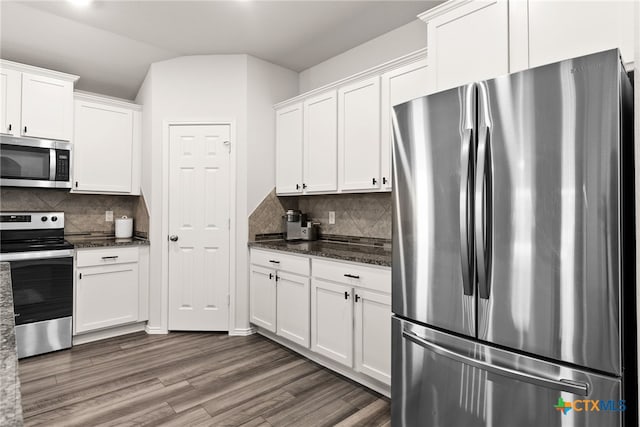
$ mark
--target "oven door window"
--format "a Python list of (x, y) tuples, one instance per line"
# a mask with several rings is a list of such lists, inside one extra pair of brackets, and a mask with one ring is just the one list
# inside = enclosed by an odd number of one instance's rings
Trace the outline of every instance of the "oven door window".
[(11, 261), (11, 272), (16, 325), (29, 323), (71, 316), (73, 307), (73, 257), (18, 261)]
[(0, 165), (1, 177), (5, 179), (50, 180), (51, 161), (50, 156), (51, 150), (47, 148), (28, 147), (13, 145), (3, 144), (0, 148)]

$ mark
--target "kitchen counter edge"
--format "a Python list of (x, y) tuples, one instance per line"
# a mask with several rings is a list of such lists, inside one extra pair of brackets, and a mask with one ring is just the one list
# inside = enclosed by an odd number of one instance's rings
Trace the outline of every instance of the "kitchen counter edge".
[(136, 237), (124, 239), (117, 239), (113, 237), (106, 238), (104, 237), (94, 237), (96, 238), (87, 237), (65, 236), (66, 240), (73, 244), (75, 249), (97, 248), (108, 247), (131, 246), (146, 246), (150, 245), (150, 241), (147, 239)]
[[(358, 245), (340, 244), (339, 253), (334, 253), (322, 250), (322, 241), (318, 241), (320, 249), (307, 249), (298, 244), (288, 244), (284, 241), (275, 241), (256, 241), (248, 243), (249, 248), (264, 249), (325, 258), (342, 261), (346, 261), (385, 267), (391, 267), (392, 263), (392, 257), (390, 252), (380, 248)], [(375, 254), (362, 252), (363, 250), (370, 251), (374, 251), (379, 250), (380, 253)], [(334, 243), (331, 245), (333, 250), (336, 244)]]

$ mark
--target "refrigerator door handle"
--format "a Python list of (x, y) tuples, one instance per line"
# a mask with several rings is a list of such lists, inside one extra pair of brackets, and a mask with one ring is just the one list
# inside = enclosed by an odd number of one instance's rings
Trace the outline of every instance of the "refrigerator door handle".
[(490, 130), (492, 125), (489, 110), (488, 95), (484, 86), (479, 84), (479, 102), (482, 114), (479, 125), (482, 125), (482, 129), (479, 133), (479, 138), (476, 175), (475, 180), (475, 198), (474, 202), (475, 216), (475, 250), (477, 258), (478, 290), (480, 298), (488, 299), (490, 295), (490, 271), (492, 255), (492, 198), (492, 166), (490, 142)]
[(469, 212), (471, 203), (469, 187), (471, 162), (470, 163), (471, 148), (471, 144), (473, 140), (473, 133), (472, 129), (464, 129), (461, 151), (461, 167), (462, 175), (460, 179), (460, 195), (459, 204), (460, 226), (461, 264), (463, 283), (463, 289), (464, 295), (473, 295), (472, 270), (472, 244), (469, 240), (472, 225), (471, 221), (472, 217)]
[(403, 337), (428, 350), (440, 355), (472, 367), (503, 376), (532, 384), (546, 388), (562, 391), (586, 397), (589, 393), (589, 386), (585, 383), (564, 379), (553, 379), (492, 364), (488, 362), (463, 355), (436, 344), (427, 341), (412, 331), (402, 330)]

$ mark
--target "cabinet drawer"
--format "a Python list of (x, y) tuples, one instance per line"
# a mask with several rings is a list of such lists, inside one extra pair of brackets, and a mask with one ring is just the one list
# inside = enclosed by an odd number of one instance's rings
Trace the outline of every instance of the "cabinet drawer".
[(97, 266), (139, 262), (138, 261), (138, 256), (139, 252), (137, 247), (123, 247), (118, 248), (96, 249), (77, 250), (76, 255), (77, 255), (76, 262), (77, 267)]
[(367, 266), (362, 264), (347, 263), (323, 260), (319, 259), (312, 259), (312, 267), (313, 277), (358, 287), (365, 288), (387, 293), (391, 293), (391, 273), (390, 269), (386, 269)]
[(281, 252), (274, 252), (251, 249), (251, 264), (272, 268), (300, 275), (309, 276), (310, 272), (310, 263), (308, 257), (285, 254)]

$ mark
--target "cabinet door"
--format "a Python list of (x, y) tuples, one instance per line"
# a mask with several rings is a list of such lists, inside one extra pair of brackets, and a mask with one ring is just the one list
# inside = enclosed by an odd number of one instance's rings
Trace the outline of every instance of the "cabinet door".
[(624, 61), (634, 61), (634, 1), (617, 1), (588, 1), (584, 2), (558, 1), (551, 2), (529, 1), (529, 50), (530, 66), (532, 67), (614, 48), (620, 48)]
[(435, 82), (435, 90), (442, 90), (466, 84), (475, 81), (492, 78), (509, 72), (508, 0), (495, 0), (493, 1), (478, 1), (470, 2), (427, 21), (427, 48), (430, 56), (429, 79)]
[(296, 104), (276, 111), (276, 192), (279, 194), (298, 194), (302, 193), (303, 172), (303, 106), (301, 102)]
[(86, 101), (75, 100), (74, 171), (74, 191), (129, 193), (132, 189), (132, 163), (134, 134), (133, 123), (133, 111), (124, 108)]
[(340, 88), (338, 98), (338, 133), (339, 189), (348, 191), (361, 190), (368, 190), (380, 188), (380, 78), (376, 77)]
[(271, 332), (276, 332), (276, 290), (275, 271), (268, 269), (252, 265), (250, 268), (250, 321), (254, 324), (262, 327)]
[(89, 267), (78, 269), (78, 277), (76, 287), (75, 309), (74, 320), (76, 333), (87, 332), (93, 330), (138, 321), (139, 276), (137, 263), (131, 263), (109, 266)]
[(310, 347), (310, 282), (309, 278), (281, 272), (277, 272), (278, 277), (277, 284), (277, 334), (294, 342), (306, 348)]
[(73, 129), (73, 83), (52, 78), (26, 73), (22, 73), (21, 135), (25, 136), (45, 138), (60, 140), (71, 140)]
[(311, 294), (312, 350), (344, 365), (351, 367), (353, 362), (353, 317), (352, 288), (332, 283), (320, 279), (312, 278)]
[(356, 370), (372, 377), (386, 384), (390, 384), (391, 360), (391, 297), (387, 294), (380, 294), (357, 288), (354, 295), (355, 307), (355, 366)]
[(19, 71), (4, 69), (0, 69), (0, 133), (10, 135), (19, 135), (20, 120), (21, 75)]
[(335, 90), (304, 101), (304, 182), (305, 192), (310, 193), (335, 192), (337, 188), (337, 103)]
[(392, 155), (393, 129), (392, 122), (393, 106), (427, 94), (435, 90), (429, 79), (426, 58), (383, 74), (381, 78), (381, 159), (382, 189), (388, 191), (392, 189)]

